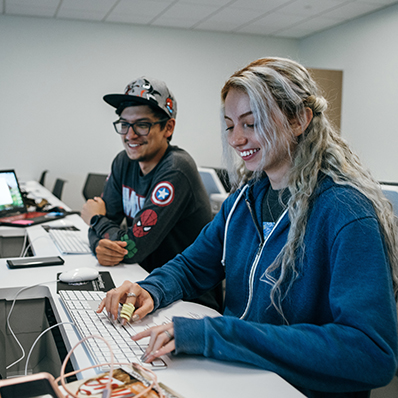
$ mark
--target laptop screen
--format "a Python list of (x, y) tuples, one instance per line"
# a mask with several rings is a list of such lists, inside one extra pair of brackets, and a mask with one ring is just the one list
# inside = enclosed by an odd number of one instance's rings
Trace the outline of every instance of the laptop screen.
[(0, 171), (0, 216), (4, 216), (10, 213), (26, 212), (26, 210), (21, 193), (16, 175), (14, 170), (7, 170), (3, 171)]

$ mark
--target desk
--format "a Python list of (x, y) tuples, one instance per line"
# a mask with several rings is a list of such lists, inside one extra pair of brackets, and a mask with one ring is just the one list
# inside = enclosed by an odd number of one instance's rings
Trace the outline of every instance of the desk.
[[(223, 362), (200, 357), (182, 356), (180, 357), (171, 357), (171, 365), (165, 370), (157, 371), (158, 379), (185, 397), (190, 398), (242, 396), (255, 396), (259, 394), (263, 397), (300, 397), (304, 396), (279, 376), (273, 373), (241, 364)], [(100, 271), (110, 271), (115, 284), (119, 285), (126, 279), (137, 281), (143, 279), (148, 273), (138, 265), (132, 264), (121, 264), (115, 267), (106, 268), (99, 265), (94, 255), (62, 255), (65, 261), (65, 265), (27, 269), (12, 270), (7, 267), (5, 259), (0, 259), (0, 299), (13, 299), (20, 288), (37, 284), (42, 284), (22, 292), (18, 298), (26, 299), (47, 296), (50, 301), (58, 321), (70, 321), (56, 293), (56, 274), (67, 269), (72, 269), (82, 266), (96, 268)], [(33, 251), (36, 256), (47, 256), (60, 255), (51, 239), (41, 226), (37, 225), (25, 228), (32, 243)], [(43, 187), (32, 182), (24, 186), (39, 197), (46, 197), (52, 204), (65, 206), (54, 197)], [(62, 325), (61, 328), (66, 346), (69, 350), (80, 340), (72, 325)], [(71, 359), (75, 369), (80, 369), (92, 365), (84, 350), (80, 345)], [(54, 221), (50, 223), (68, 222), (73, 224), (86, 233), (88, 227), (78, 215), (72, 215), (62, 220)], [(23, 234), (24, 230), (19, 228), (0, 227), (0, 234)], [(93, 371), (86, 371), (80, 377), (93, 377)]]

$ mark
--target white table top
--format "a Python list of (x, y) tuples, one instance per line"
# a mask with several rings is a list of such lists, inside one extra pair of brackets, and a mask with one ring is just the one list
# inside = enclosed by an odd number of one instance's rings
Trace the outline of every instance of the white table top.
[[(157, 372), (158, 379), (186, 398), (244, 396), (281, 397), (300, 397), (304, 396), (283, 379), (274, 373), (238, 363), (231, 363), (191, 356), (170, 356), (168, 369)], [(19, 298), (49, 297), (58, 321), (70, 321), (56, 293), (56, 274), (65, 270), (84, 266), (96, 268), (100, 271), (110, 271), (116, 287), (126, 280), (137, 281), (144, 278), (148, 273), (137, 264), (120, 264), (114, 267), (101, 267), (93, 255), (62, 255), (66, 263), (61, 266), (42, 267), (29, 269), (8, 269), (5, 259), (0, 259), (0, 271), (2, 276), (0, 280), (0, 298), (13, 299), (19, 288), (40, 284), (22, 292)], [(27, 231), (36, 256), (46, 256), (61, 255), (48, 235), (40, 225), (25, 228), (0, 227), (0, 235), (22, 235)], [(53, 205), (64, 205), (42, 186), (34, 182), (27, 183), (24, 187), (38, 197), (46, 197)], [(92, 365), (84, 349), (80, 345), (72, 359), (73, 365), (77, 370)], [(80, 340), (72, 325), (62, 325), (63, 335), (67, 349), (71, 348)], [(71, 215), (62, 220), (54, 221), (48, 224), (61, 223), (73, 224), (81, 230), (86, 237), (88, 227), (78, 215)], [(80, 377), (93, 377), (93, 371), (87, 371), (82, 373)]]

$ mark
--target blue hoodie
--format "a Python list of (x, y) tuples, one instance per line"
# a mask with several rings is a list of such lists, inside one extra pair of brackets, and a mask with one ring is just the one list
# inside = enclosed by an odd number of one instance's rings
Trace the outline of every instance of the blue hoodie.
[[(226, 278), (225, 310), (222, 317), (199, 319), (173, 318), (175, 335), (176, 353), (194, 354), (227, 361), (240, 361), (277, 373), (309, 397), (367, 397), (371, 389), (388, 384), (393, 377), (397, 367), (398, 338), (396, 304), (394, 298), (390, 268), (383, 239), (375, 213), (369, 200), (352, 187), (335, 184), (330, 178), (322, 176), (311, 204), (304, 241), (304, 251), (297, 254), (298, 276), (282, 302), (283, 313), (288, 325), (270, 302), (270, 284), (264, 273), (285, 245), (290, 225), (288, 213), (284, 213), (266, 240), (262, 236), (260, 225), (262, 200), (269, 186), (269, 180), (265, 178), (231, 195), (213, 221), (204, 228), (196, 241), (181, 254), (151, 274), (139, 284), (152, 295), (156, 308), (163, 307), (178, 299), (194, 298)], [(278, 278), (279, 270), (272, 272), (273, 277)]]

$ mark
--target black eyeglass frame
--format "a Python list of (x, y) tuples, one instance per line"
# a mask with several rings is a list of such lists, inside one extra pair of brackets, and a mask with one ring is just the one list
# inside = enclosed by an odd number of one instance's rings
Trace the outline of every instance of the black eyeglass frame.
[[(137, 136), (145, 136), (149, 135), (150, 131), (153, 126), (154, 125), (162, 123), (167, 121), (171, 119), (167, 118), (164, 118), (166, 119), (162, 119), (155, 122), (150, 122), (138, 121), (134, 123), (130, 123), (126, 121), (121, 121), (120, 119), (114, 122), (113, 123), (114, 128), (118, 135), (127, 135), (128, 132), (131, 127)], [(145, 125), (147, 125), (148, 130), (146, 134), (142, 134), (137, 132), (134, 126), (138, 124)], [(122, 123), (129, 126), (125, 133), (119, 132), (116, 125), (119, 123)]]

